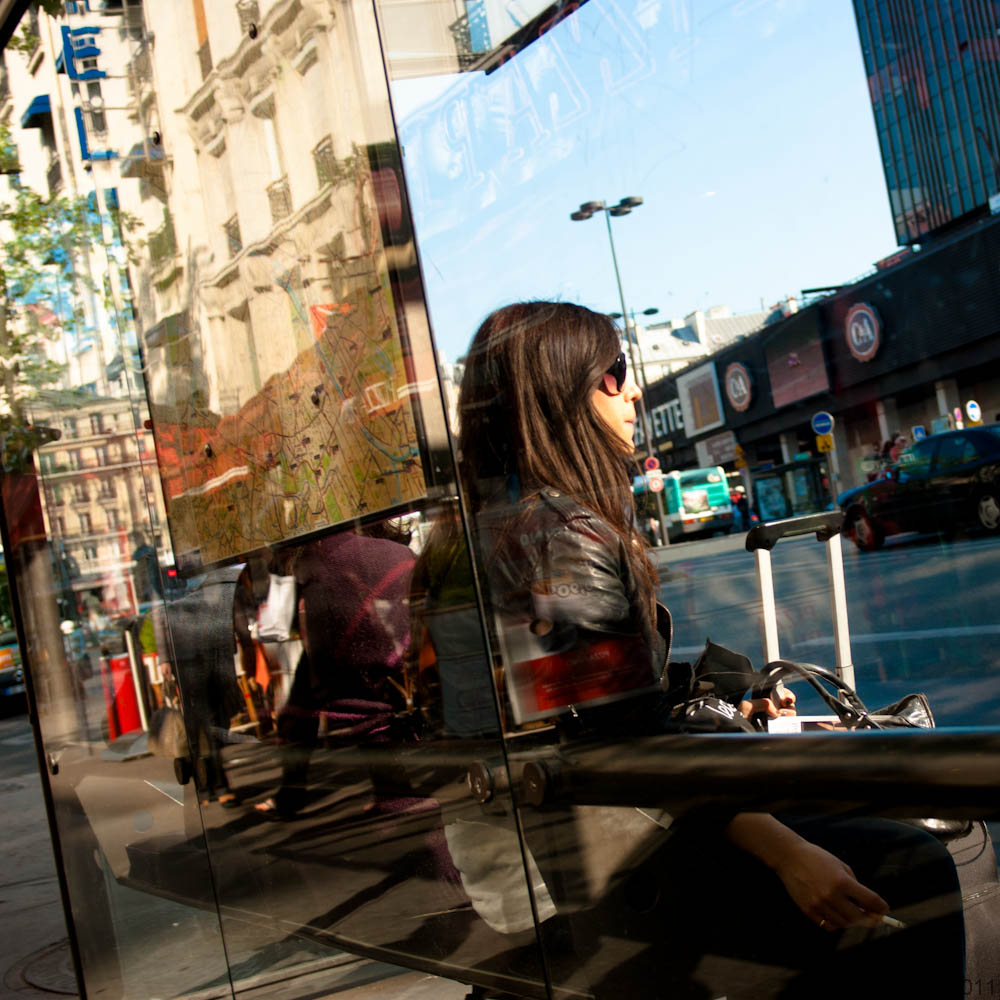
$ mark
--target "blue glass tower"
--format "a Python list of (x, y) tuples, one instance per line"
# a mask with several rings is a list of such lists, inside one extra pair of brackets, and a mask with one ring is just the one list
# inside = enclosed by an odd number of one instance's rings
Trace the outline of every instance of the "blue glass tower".
[(896, 234), (900, 244), (911, 244), (989, 210), (990, 196), (1000, 194), (1000, 2), (996, 0), (853, 0)]

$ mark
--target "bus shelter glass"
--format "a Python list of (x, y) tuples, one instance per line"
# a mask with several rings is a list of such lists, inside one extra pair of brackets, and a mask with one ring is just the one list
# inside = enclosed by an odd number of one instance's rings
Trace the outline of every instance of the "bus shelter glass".
[[(590, 475), (614, 491), (627, 476), (634, 530), (651, 544), (655, 596), (672, 614), (669, 660), (696, 664), (710, 639), (765, 666), (757, 567), (743, 541), (751, 524), (839, 510), (851, 652), (839, 658), (824, 553), (812, 534), (778, 543), (773, 570), (780, 654), (852, 674), (862, 700), (875, 711), (914, 691), (926, 694), (943, 739), (996, 727), (997, 454), (993, 426), (1000, 411), (995, 302), (998, 78), (990, 55), (999, 24), (991, 7), (973, 2), (829, 5), (817, 3), (590, 3), (443, 7), (426, 19), (419, 5), (377, 4), (436, 346), (463, 381), (456, 414), (461, 470), (502, 677), (498, 690), (528, 854), (543, 878), (536, 897), (551, 986), (568, 994), (781, 995), (807, 953), (780, 954), (718, 915), (744, 912), (740, 880), (752, 861), (723, 835), (738, 808), (780, 809), (802, 836), (821, 843), (847, 814), (893, 812), (887, 790), (824, 795), (808, 776), (859, 777), (843, 757), (868, 737), (799, 735), (802, 768), (796, 794), (777, 794), (778, 773), (736, 769), (724, 794), (705, 759), (734, 745), (732, 735), (648, 741), (655, 726), (678, 729), (677, 699), (658, 703), (667, 720), (639, 714), (615, 731), (607, 706), (629, 689), (656, 685), (664, 657), (639, 676), (629, 660), (603, 689), (594, 680), (607, 649), (586, 632), (588, 586), (558, 568), (557, 551), (599, 575), (602, 555), (560, 552), (573, 517), (611, 532), (607, 586), (630, 598), (631, 533), (561, 458), (584, 453), (583, 411), (558, 388), (590, 371), (589, 395), (603, 393), (600, 367), (571, 368), (582, 349), (567, 342), (533, 364), (500, 361), (506, 336), (533, 345), (562, 321), (588, 339), (611, 316), (621, 343), (600, 348), (605, 366), (622, 350), (633, 378), (635, 464)], [(993, 812), (965, 798), (963, 846), (948, 847), (964, 882), (965, 973), (949, 931), (925, 938), (947, 959), (949, 996), (987, 982), (996, 938), (981, 900), (996, 897), (996, 860), (982, 819)], [(719, 465), (727, 475), (735, 535), (693, 510), (690, 534), (667, 538), (663, 480)], [(804, 683), (791, 684), (800, 716), (842, 729), (834, 708)], [(934, 737), (923, 731), (905, 734), (913, 763)], [(534, 461), (551, 431), (562, 446), (547, 467)], [(944, 757), (928, 759), (927, 780), (949, 784)], [(818, 964), (804, 989), (817, 996), (833, 966)], [(768, 875), (765, 901), (789, 900), (780, 880)], [(914, 791), (909, 814), (934, 815), (931, 800)], [(718, 792), (734, 807), (715, 815), (702, 807)], [(825, 930), (830, 916), (806, 911), (804, 919)], [(885, 971), (861, 964), (874, 990)], [(531, 437), (517, 419), (545, 425)]]
[[(373, 10), (368, 6), (279, 0), (226, 4), (77, 4), (27, 15), (4, 53), (5, 206), (11, 206), (4, 269), (5, 536), (55, 808), (56, 827), (88, 994), (111, 996), (293, 995), (340, 988), (360, 974), (357, 955), (545, 995), (531, 900), (510, 797), (498, 781), (486, 824), (466, 780), (474, 762), (504, 772), (492, 673), (457, 494), (445, 414), (447, 388), (437, 377)], [(503, 879), (479, 889), (497, 911), (490, 922), (478, 917), (448, 845), (460, 841), (506, 859)], [(431, 568), (424, 551), (435, 533), (450, 540)]]

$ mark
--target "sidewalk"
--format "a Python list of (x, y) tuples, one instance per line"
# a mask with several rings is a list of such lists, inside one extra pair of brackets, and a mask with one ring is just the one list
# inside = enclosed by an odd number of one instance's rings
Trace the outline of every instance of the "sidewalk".
[[(0, 877), (0, 926), (3, 930), (3, 946), (0, 955), (0, 1000), (49, 1000), (79, 996), (73, 968), (30, 726), (26, 714), (15, 714), (0, 718), (0, 841), (3, 845), (3, 873)], [(242, 990), (239, 995), (246, 1000), (321, 1000), (330, 996), (342, 1000), (463, 1000), (468, 991), (464, 985), (377, 962), (344, 955), (327, 962), (314, 963), (314, 970), (279, 982)], [(126, 1000), (151, 1000), (145, 993)]]
[(0, 925), (3, 929), (4, 945), (0, 962), (0, 997), (26, 1000), (47, 997), (76, 995), (77, 985), (73, 971), (42, 795), (31, 730), (25, 714), (0, 719), (0, 839), (3, 845), (3, 874), (0, 878)]

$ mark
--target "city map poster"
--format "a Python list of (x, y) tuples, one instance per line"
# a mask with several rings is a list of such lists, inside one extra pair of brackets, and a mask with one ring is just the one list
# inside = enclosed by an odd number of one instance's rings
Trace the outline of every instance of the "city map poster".
[(373, 288), (356, 289), (339, 301), (309, 306), (312, 341), (284, 372), (274, 374), (236, 413), (224, 417), (198, 410), (187, 400), (182, 417), (175, 409), (154, 407), (153, 421), (175, 557), (183, 569), (230, 560), (261, 547), (415, 500), (426, 494), (407, 371), (388, 291), (382, 282)]

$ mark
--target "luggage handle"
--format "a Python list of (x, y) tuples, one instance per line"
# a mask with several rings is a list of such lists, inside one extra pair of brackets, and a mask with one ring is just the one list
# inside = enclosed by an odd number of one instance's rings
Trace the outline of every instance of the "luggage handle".
[(841, 531), (845, 514), (838, 510), (805, 515), (756, 525), (747, 533), (746, 550), (754, 553), (762, 606), (762, 627), (765, 662), (780, 660), (770, 549), (782, 538), (815, 533), (817, 540), (826, 543), (828, 576), (830, 588), (834, 633), (834, 647), (837, 673), (842, 680), (854, 688), (854, 669), (851, 657), (841, 545)]
[(753, 526), (749, 531), (746, 538), (746, 550), (753, 553), (761, 549), (770, 551), (781, 538), (806, 534), (815, 532), (818, 541), (828, 541), (832, 536), (841, 532), (844, 519), (844, 511), (837, 510), (799, 516)]

